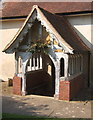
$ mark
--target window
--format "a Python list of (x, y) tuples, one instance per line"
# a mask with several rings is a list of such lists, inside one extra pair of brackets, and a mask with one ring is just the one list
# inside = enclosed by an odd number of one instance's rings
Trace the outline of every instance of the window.
[(69, 71), (69, 76), (82, 72), (83, 63), (82, 62), (83, 57), (81, 55), (77, 54), (75, 55), (72, 56), (72, 54), (69, 59), (69, 66), (68, 73)]
[(64, 77), (64, 60), (65, 59), (61, 58), (60, 63), (60, 77)]
[(42, 69), (42, 55), (35, 55), (33, 56), (29, 59), (26, 67), (26, 71), (32, 71)]
[(18, 73), (21, 73), (22, 71), (22, 60), (20, 56), (19, 55), (18, 62)]

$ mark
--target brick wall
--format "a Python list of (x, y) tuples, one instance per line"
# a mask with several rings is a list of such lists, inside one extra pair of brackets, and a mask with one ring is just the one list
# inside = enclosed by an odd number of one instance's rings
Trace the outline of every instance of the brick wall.
[(17, 95), (21, 95), (21, 92), (22, 80), (20, 77), (14, 76), (13, 81), (13, 93)]
[(60, 80), (59, 93), (59, 99), (62, 100), (70, 100), (70, 93), (69, 95), (70, 89), (70, 82), (68, 81), (64, 81)]
[(64, 81), (60, 80), (59, 94), (59, 99), (62, 100), (71, 100), (78, 95), (81, 90), (85, 87), (85, 85), (84, 81), (85, 83), (84, 78), (82, 74), (80, 75), (79, 75), (76, 77), (68, 81)]

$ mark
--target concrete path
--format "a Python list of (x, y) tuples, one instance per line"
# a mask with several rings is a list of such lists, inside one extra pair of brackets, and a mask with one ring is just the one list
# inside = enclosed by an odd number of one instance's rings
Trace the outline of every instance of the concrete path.
[[(5, 91), (2, 97), (2, 109), (3, 113), (12, 113), (26, 115), (41, 116), (45, 116), (59, 118), (91, 118), (91, 114), (92, 110), (91, 105), (91, 101), (86, 101), (82, 102), (78, 101), (66, 102), (68, 101), (62, 101), (54, 100), (54, 98), (52, 97), (46, 97), (42, 96), (44, 97), (33, 95), (23, 96), (19, 96), (11, 94), (11, 92), (10, 95), (7, 91), (8, 91), (4, 86)], [(10, 89), (12, 88), (8, 88)], [(9, 92), (11, 91), (9, 90)], [(7, 92), (7, 94), (5, 93)]]
[(3, 113), (13, 113), (26, 115), (41, 116), (55, 117), (60, 118), (91, 118), (91, 103), (89, 102), (69, 102), (54, 100), (53, 98), (43, 97), (31, 95), (30, 96), (26, 96), (22, 97), (18, 96), (3, 96), (3, 102), (2, 106), (3, 104), (3, 110), (2, 108)]

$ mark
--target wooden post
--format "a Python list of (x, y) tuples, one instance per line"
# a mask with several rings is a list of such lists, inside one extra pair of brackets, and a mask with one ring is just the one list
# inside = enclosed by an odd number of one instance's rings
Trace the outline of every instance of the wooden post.
[(42, 56), (40, 54), (40, 69), (42, 69)]
[(22, 67), (22, 95), (26, 95), (26, 82), (25, 69), (25, 64), (23, 62)]
[(37, 71), (39, 68), (39, 59), (37, 54)]
[(32, 56), (30, 59), (30, 70), (32, 70)]
[(36, 70), (35, 61), (35, 54), (33, 57), (33, 62), (34, 70)]
[(65, 74), (64, 77), (68, 77), (68, 56), (69, 55), (65, 56), (64, 62), (65, 66), (64, 64), (65, 69), (64, 67)]
[(15, 61), (15, 73), (17, 76), (18, 72), (18, 65), (19, 67), (18, 62), (18, 58), (16, 58)]
[(55, 98), (59, 98), (59, 84), (60, 72), (60, 61), (58, 60), (56, 61), (55, 72)]
[(28, 60), (23, 60), (22, 63), (22, 95), (26, 95), (26, 78), (25, 74), (26, 66)]

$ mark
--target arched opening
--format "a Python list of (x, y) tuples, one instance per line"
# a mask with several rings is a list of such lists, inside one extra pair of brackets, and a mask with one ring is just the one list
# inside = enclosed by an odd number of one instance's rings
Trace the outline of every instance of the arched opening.
[(60, 61), (60, 77), (64, 77), (64, 58), (61, 58)]
[[(30, 61), (28, 61), (26, 69), (28, 69), (29, 68), (29, 71), (26, 71), (26, 90), (27, 94), (41, 95), (44, 96), (52, 96), (50, 97), (54, 96), (55, 92), (55, 68), (53, 63), (49, 56), (44, 54), (35, 54), (35, 55), (31, 57), (32, 58), (28, 60)], [(31, 68), (30, 68), (28, 67), (32, 67)], [(32, 61), (34, 62), (31, 62)], [(31, 65), (32, 63), (32, 66)]]

